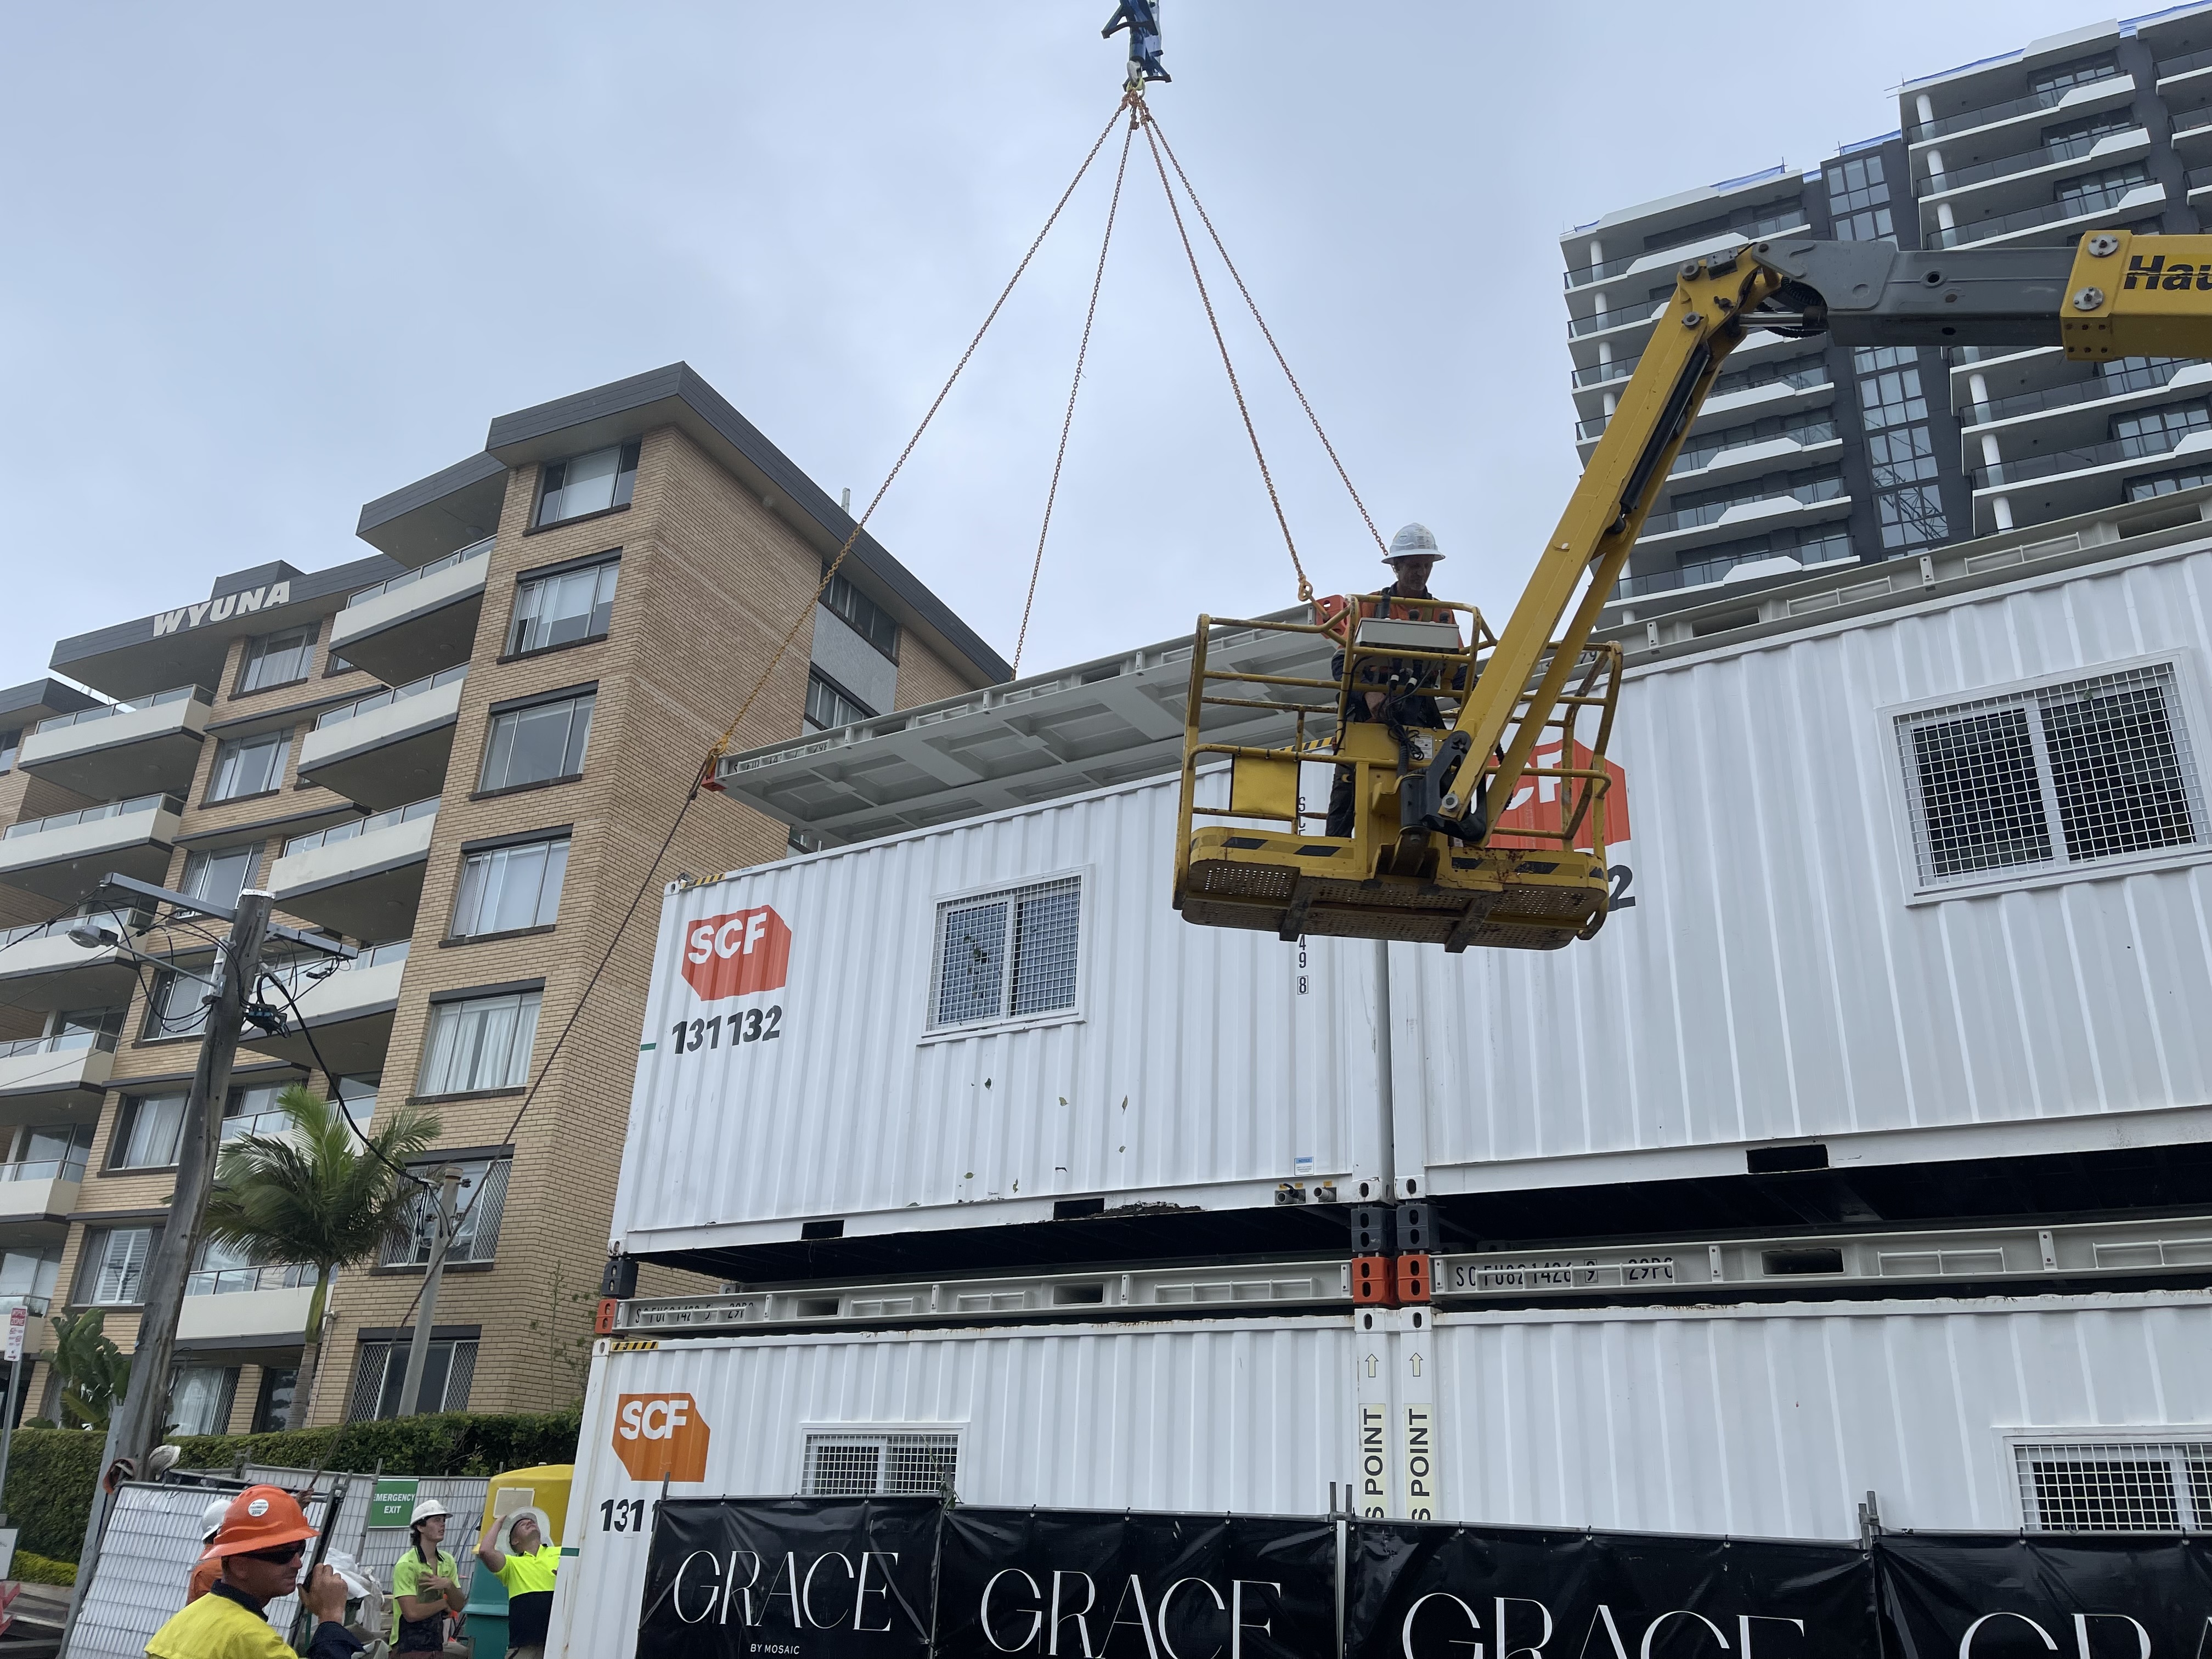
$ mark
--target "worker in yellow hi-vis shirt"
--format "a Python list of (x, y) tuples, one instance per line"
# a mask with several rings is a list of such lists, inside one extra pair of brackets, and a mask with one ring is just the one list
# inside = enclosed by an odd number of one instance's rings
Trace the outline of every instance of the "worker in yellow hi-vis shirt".
[[(294, 1651), (266, 1621), (265, 1607), (296, 1589), (307, 1541), (316, 1536), (296, 1501), (277, 1487), (254, 1485), (233, 1499), (205, 1558), (221, 1560), (222, 1574), (214, 1586), (165, 1623), (144, 1650), (149, 1659), (289, 1659)], [(365, 1645), (343, 1626), (349, 1589), (343, 1578), (327, 1565), (317, 1566), (301, 1596), (316, 1623), (305, 1659), (352, 1659)]]
[(536, 1508), (521, 1508), (502, 1519), (477, 1543), (476, 1554), (507, 1589), (509, 1601), (507, 1659), (543, 1659), (560, 1555), (559, 1546), (550, 1541), (550, 1519)]

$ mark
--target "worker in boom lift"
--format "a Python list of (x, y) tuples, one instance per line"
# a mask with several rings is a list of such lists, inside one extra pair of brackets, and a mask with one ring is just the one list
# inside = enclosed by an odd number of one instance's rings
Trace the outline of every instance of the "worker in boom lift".
[[(1383, 557), (1395, 574), (1392, 585), (1358, 604), (1357, 617), (1342, 597), (1319, 601), (1321, 621), (1336, 635), (1340, 647), (1332, 665), (1333, 677), (1343, 675), (1345, 653), (1361, 617), (1394, 617), (1422, 621), (1452, 620), (1452, 612), (1433, 603), (1427, 582), (1431, 571), (1442, 556), (1431, 531), (1416, 521), (1398, 530)], [(1433, 692), (1439, 687), (1435, 664), (1397, 664), (1383, 659), (1367, 659), (1358, 665), (1355, 686), (1340, 713), (1343, 722), (1385, 721), (1395, 726), (1440, 728), (1447, 724)], [(1336, 768), (1329, 803), (1327, 831), (1331, 836), (1350, 836), (1354, 823), (1354, 769), (1347, 766)]]

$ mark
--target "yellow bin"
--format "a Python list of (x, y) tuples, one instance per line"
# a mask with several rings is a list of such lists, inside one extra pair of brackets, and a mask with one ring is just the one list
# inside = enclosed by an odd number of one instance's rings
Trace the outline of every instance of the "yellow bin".
[[(524, 1508), (537, 1508), (544, 1512), (550, 1523), (550, 1541), (561, 1546), (574, 1473), (574, 1465), (534, 1467), (501, 1473), (490, 1479), (478, 1537), (489, 1533), (495, 1521)], [(464, 1626), (478, 1654), (499, 1655), (507, 1651), (507, 1596), (504, 1584), (479, 1565), (471, 1581), (470, 1595), (463, 1613)], [(562, 1552), (564, 1562), (576, 1552), (564, 1546)]]

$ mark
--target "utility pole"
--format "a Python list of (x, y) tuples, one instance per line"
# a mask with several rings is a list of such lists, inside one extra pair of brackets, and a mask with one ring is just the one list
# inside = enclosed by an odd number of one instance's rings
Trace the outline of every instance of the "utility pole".
[(437, 1224), (410, 1348), (397, 1414), (402, 1417), (421, 1413), (422, 1407), (419, 1396), (426, 1364), (436, 1304), (448, 1248), (454, 1228), (457, 1195), (464, 1171), (450, 1164), (442, 1170)]
[(211, 992), (204, 999), (206, 1023), (181, 1128), (177, 1176), (167, 1219), (144, 1275), (143, 1307), (125, 1395), (112, 1406), (109, 1431), (80, 1558), (81, 1570), (69, 1613), (71, 1628), (94, 1570), (110, 1501), (104, 1474), (123, 1458), (141, 1472), (167, 1424), (169, 1376), (190, 1264), (198, 1249), (220, 1142), (222, 1106), (227, 1097), (246, 1006), (256, 984), (273, 897), (268, 890), (248, 889), (239, 897), (230, 931), (216, 959)]

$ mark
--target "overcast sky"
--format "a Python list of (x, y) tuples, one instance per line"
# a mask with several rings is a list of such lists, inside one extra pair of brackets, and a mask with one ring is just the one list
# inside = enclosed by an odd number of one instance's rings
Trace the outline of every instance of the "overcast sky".
[[(13, 5), (0, 124), (0, 424), (10, 581), (0, 686), (39, 676), (54, 639), (204, 597), (215, 574), (278, 558), (316, 569), (367, 552), (350, 534), (360, 504), (478, 451), (491, 416), (685, 359), (828, 489), (868, 497), (1116, 101), (1122, 48), (1098, 39), (1109, 0), (672, 4), (206, 5)], [(1574, 480), (1557, 237), (1601, 212), (1787, 160), (1799, 167), (1896, 125), (1899, 82), (2097, 20), (2077, 5), (1856, 0), (1843, 12), (1742, 14), (1740, 28), (1678, 9), (1601, 0), (1531, 8), (1448, 1), (1166, 0), (1168, 85), (1151, 100), (1386, 536), (1409, 518), (1430, 523), (1449, 556), (1438, 589), (1503, 615)], [(1291, 603), (1293, 579), (1142, 145), (1133, 158), (1024, 665), (1029, 672), (1186, 632), (1199, 609), (1235, 615)], [(1110, 146), (871, 527), (988, 640), (1011, 657), (1111, 177)], [(1232, 295), (1217, 295), (1303, 553), (1323, 592), (1372, 580), (1374, 549)]]

